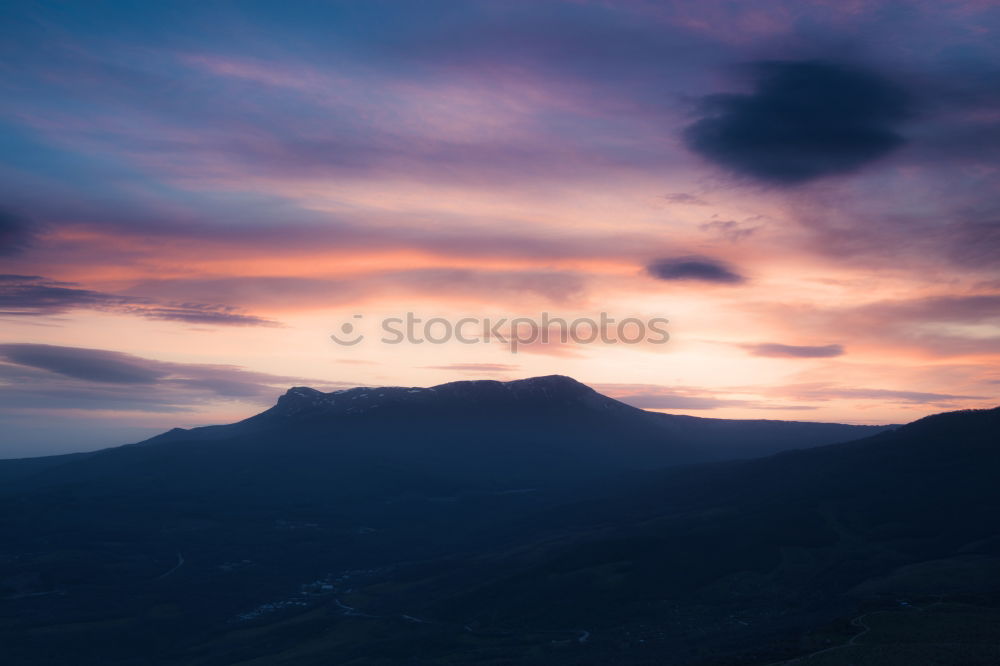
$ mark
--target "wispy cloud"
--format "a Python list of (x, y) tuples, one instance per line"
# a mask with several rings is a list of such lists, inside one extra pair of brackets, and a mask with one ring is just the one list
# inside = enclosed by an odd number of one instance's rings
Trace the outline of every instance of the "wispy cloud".
[(698, 196), (687, 193), (680, 192), (663, 195), (664, 199), (671, 203), (685, 205), (704, 206), (709, 205)]
[(310, 383), (323, 386), (346, 387), (344, 384), (250, 371), (236, 366), (167, 362), (109, 350), (28, 343), (0, 344), (0, 390), (5, 408), (112, 410), (163, 412), (187, 411), (200, 407), (205, 400), (235, 400), (257, 402), (270, 399), (290, 386)]
[(748, 399), (737, 392), (723, 389), (715, 390), (692, 387), (674, 387), (651, 384), (600, 383), (592, 386), (597, 390), (632, 406), (644, 409), (661, 410), (709, 410), (734, 407), (771, 410), (777, 409), (790, 410), (811, 410), (814, 406), (804, 405), (770, 404), (763, 401)]
[(141, 297), (116, 295), (82, 288), (72, 283), (49, 280), (39, 276), (0, 275), (0, 316), (34, 316), (58, 314), (78, 309), (87, 309), (132, 314), (146, 318), (215, 325), (260, 326), (277, 326), (277, 322), (259, 317), (241, 313), (235, 307), (189, 302), (172, 304)]
[(488, 363), (451, 363), (451, 364), (431, 366), (422, 366), (423, 368), (428, 369), (452, 371), (473, 375), (482, 374), (492, 374), (514, 372), (520, 369), (519, 365)]
[(246, 305), (273, 308), (330, 306), (388, 297), (432, 294), (441, 300), (469, 298), (482, 302), (538, 301), (567, 304), (583, 296), (585, 289), (585, 279), (575, 272), (551, 270), (481, 270), (461, 268), (427, 268), (422, 269), (361, 271), (338, 277), (250, 276), (146, 280), (130, 288), (129, 292), (148, 294), (166, 300), (182, 300), (201, 296), (224, 302), (236, 301)]
[(953, 408), (989, 400), (989, 396), (964, 395), (915, 391), (900, 389), (865, 388), (853, 387), (840, 387), (833, 385), (791, 385), (775, 389), (774, 393), (798, 400), (817, 402), (840, 399), (875, 401), (881, 403), (932, 406), (942, 408)]
[(843, 346), (838, 344), (832, 344), (817, 346), (790, 345), (778, 343), (755, 343), (742, 345), (749, 353), (756, 356), (780, 358), (827, 358), (841, 356), (845, 353)]

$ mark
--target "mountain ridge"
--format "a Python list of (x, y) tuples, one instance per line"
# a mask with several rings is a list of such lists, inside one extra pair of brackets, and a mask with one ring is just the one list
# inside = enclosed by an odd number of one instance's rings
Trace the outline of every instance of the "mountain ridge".
[(566, 405), (575, 401), (584, 405), (604, 410), (617, 410), (661, 422), (746, 425), (751, 424), (800, 424), (843, 429), (843, 435), (827, 437), (828, 443), (855, 439), (884, 430), (895, 428), (897, 424), (873, 425), (846, 424), (833, 422), (768, 419), (725, 419), (649, 411), (602, 394), (584, 383), (563, 375), (547, 375), (507, 381), (489, 380), (461, 380), (425, 387), (403, 386), (360, 386), (326, 392), (307, 386), (294, 386), (284, 392), (272, 407), (235, 423), (172, 429), (136, 444), (144, 444), (173, 441), (187, 437), (215, 438), (229, 436), (245, 424), (263, 424), (292, 417), (330, 417), (344, 415), (358, 415), (385, 407), (439, 407), (449, 399), (470, 405), (496, 404), (531, 400), (535, 406), (545, 403)]
[[(590, 476), (611, 469), (653, 469), (663, 466), (762, 456), (793, 448), (806, 448), (857, 439), (890, 429), (894, 426), (864, 426), (796, 421), (719, 419), (645, 411), (609, 397), (570, 377), (552, 375), (502, 382), (494, 380), (466, 380), (425, 387), (357, 387), (326, 392), (303, 386), (290, 387), (270, 408), (235, 423), (172, 429), (136, 443), (53, 460), (51, 464), (0, 460), (0, 477), (16, 485), (19, 479), (37, 476), (61, 483), (75, 466), (93, 473), (105, 466), (111, 479), (115, 460), (136, 449), (155, 449), (165, 445), (203, 448), (186, 454), (193, 458), (225, 458), (310, 456), (327, 464), (384, 460), (427, 469), (428, 474), (458, 475), (463, 464), (481, 478), (506, 474), (525, 483), (539, 483), (545, 478)], [(174, 459), (164, 450), (164, 469), (185, 466), (185, 459)]]
[[(1000, 569), (1000, 534), (992, 518), (999, 508), (1000, 408), (939, 414), (864, 438), (744, 459), (755, 430), (771, 446), (857, 430), (824, 429), (822, 424), (702, 419), (644, 412), (562, 379), (524, 383), (470, 382), (420, 389), (357, 388), (333, 393), (291, 388), (283, 404), (230, 426), (168, 431), (146, 446), (131, 445), (58, 461), (34, 459), (37, 473), (0, 486), (0, 526), (6, 539), (0, 557), (0, 635), (14, 664), (134, 664), (142, 656), (155, 665), (230, 663), (248, 644), (262, 652), (294, 651), (297, 666), (323, 666), (333, 654), (352, 654), (356, 664), (407, 663), (416, 649), (443, 663), (608, 664), (687, 664), (703, 650), (743, 650), (793, 638), (774, 654), (795, 657), (794, 638), (840, 616), (855, 617), (859, 603), (888, 603), (913, 594), (992, 593), (992, 572)], [(87, 626), (102, 650), (82, 656), (79, 626)], [(361, 400), (378, 407), (345, 412)], [(706, 446), (724, 460), (705, 460)], [(951, 579), (960, 570), (969, 582)]]

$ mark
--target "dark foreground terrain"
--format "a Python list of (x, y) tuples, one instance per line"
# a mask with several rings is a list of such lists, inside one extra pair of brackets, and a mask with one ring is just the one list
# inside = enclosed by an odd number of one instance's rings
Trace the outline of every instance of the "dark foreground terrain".
[(83, 455), (0, 462), (0, 640), (3, 664), (679, 664), (724, 665), (807, 664), (997, 664), (1000, 656), (1000, 409), (939, 414), (898, 428), (701, 419), (652, 414), (623, 405), (565, 377), (507, 382), (464, 382), (427, 389), (358, 389), (330, 394), (294, 388), (270, 410), (235, 425), (170, 432), (140, 444)]

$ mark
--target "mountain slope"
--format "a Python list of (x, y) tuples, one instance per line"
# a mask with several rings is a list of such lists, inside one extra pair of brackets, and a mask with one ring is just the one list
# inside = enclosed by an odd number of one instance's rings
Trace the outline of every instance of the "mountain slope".
[[(50, 468), (12, 485), (11, 489), (50, 485), (119, 484), (143, 492), (183, 483), (186, 492), (241, 492), (237, 486), (269, 485), (272, 492), (303, 493), (319, 485), (322, 493), (368, 496), (408, 491), (451, 492), (460, 487), (496, 489), (577, 481), (615, 471), (650, 469), (684, 463), (752, 457), (782, 450), (850, 440), (880, 431), (884, 427), (772, 421), (736, 421), (656, 414), (637, 409), (602, 395), (568, 377), (552, 376), (503, 383), (492, 381), (456, 382), (426, 389), (390, 387), (354, 389), (325, 393), (302, 387), (290, 389), (273, 408), (236, 424), (182, 430), (178, 428), (136, 445), (103, 451), (73, 464)], [(383, 476), (388, 487), (371, 484)]]
[[(595, 500), (552, 509), (543, 516), (550, 534), (573, 535), (554, 549), (549, 538), (493, 563), (495, 579), (441, 600), (424, 612), (506, 626), (528, 626), (558, 618), (565, 624), (582, 626), (624, 642), (640, 618), (647, 644), (628, 653), (636, 656), (663, 650), (677, 658), (677, 645), (704, 642), (739, 645), (815, 625), (856, 608), (858, 604), (961, 595), (991, 600), (1000, 598), (1000, 483), (1000, 413), (999, 409), (940, 414), (858, 442), (779, 454), (768, 458), (667, 471)], [(658, 663), (675, 663), (660, 654)]]
[(766, 458), (663, 468), (669, 462), (745, 457), (747, 450), (786, 448), (876, 429), (759, 421), (720, 421), (654, 414), (623, 405), (569, 379), (556, 377), (508, 383), (464, 382), (426, 389), (356, 389), (328, 394), (293, 388), (273, 408), (237, 424), (166, 433), (150, 440), (19, 474), (0, 491), (0, 635), (10, 664), (230, 664), (264, 654), (263, 663), (318, 664), (409, 664), (417, 653), (429, 663), (671, 664), (775, 642), (909, 589), (926, 594), (962, 593), (952, 577), (989, 582), (1000, 560), (998, 410), (944, 414), (844, 444), (783, 452)]

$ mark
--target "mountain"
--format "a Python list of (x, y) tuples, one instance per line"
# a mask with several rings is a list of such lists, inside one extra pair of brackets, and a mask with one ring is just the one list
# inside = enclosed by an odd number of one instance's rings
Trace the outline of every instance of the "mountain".
[(886, 427), (758, 420), (750, 421), (710, 419), (646, 412), (602, 395), (569, 377), (549, 376), (509, 382), (485, 381), (454, 382), (429, 388), (360, 388), (324, 393), (303, 386), (290, 389), (271, 409), (236, 424), (173, 430), (136, 445), (107, 450), (66, 465), (42, 465), (20, 461), (0, 461), (0, 470), (17, 467), (25, 473), (6, 472), (29, 486), (90, 483), (132, 485), (136, 491), (162, 489), (174, 483), (212, 493), (232, 482), (252, 489), (266, 483), (275, 492), (305, 493), (318, 487), (322, 495), (369, 496), (373, 494), (494, 489), (573, 482), (615, 471), (651, 469), (677, 464), (753, 457), (783, 450), (844, 441), (879, 432)]
[[(603, 663), (629, 655), (628, 663), (686, 663), (706, 650), (721, 651), (781, 638), (865, 608), (884, 616), (895, 611), (934, 608), (947, 599), (986, 604), (995, 618), (1000, 591), (1000, 409), (943, 413), (860, 441), (774, 455), (768, 458), (664, 471), (600, 497), (548, 511), (532, 520), (546, 522), (549, 534), (573, 535), (555, 549), (538, 543), (492, 562), (493, 579), (450, 595), (418, 611), (485, 624), (526, 627), (560, 618), (564, 626), (584, 626), (625, 650), (610, 648), (577, 663)], [(996, 664), (997, 627), (982, 635), (921, 625), (919, 616), (892, 617), (895, 643), (824, 656), (817, 664), (895, 663)], [(919, 661), (920, 650), (938, 650), (942, 632), (955, 641), (954, 651)], [(793, 656), (796, 650), (780, 643), (775, 654), (741, 663), (771, 663), (778, 655)], [(940, 634), (936, 639), (920, 637), (918, 625)]]
[(643, 412), (606, 397), (566, 377), (545, 377), (515, 382), (459, 382), (431, 388), (361, 388), (329, 393), (294, 387), (269, 410), (236, 424), (172, 431), (138, 444), (48, 462), (8, 461), (0, 469), (0, 637), (10, 664), (507, 664), (769, 663), (801, 653), (808, 641), (851, 639), (851, 620), (869, 605), (958, 596), (988, 606), (1000, 569), (1000, 492), (997, 485), (1000, 410), (950, 413), (891, 429), (768, 421), (722, 421)]
[[(278, 433), (287, 438), (290, 433), (345, 452), (353, 435), (370, 451), (377, 449), (405, 459), (420, 459), (439, 447), (451, 455), (500, 456), (489, 460), (490, 466), (525, 457), (547, 456), (559, 469), (596, 463), (634, 470), (686, 462), (752, 457), (787, 449), (813, 446), (867, 436), (890, 427), (783, 421), (710, 419), (654, 413), (628, 406), (566, 376), (548, 376), (514, 381), (459, 381), (428, 388), (362, 387), (325, 393), (306, 387), (293, 387), (269, 410), (236, 424), (188, 430), (176, 429), (143, 443), (218, 440)], [(447, 438), (462, 440), (457, 444), (444, 444)]]

